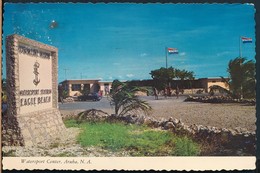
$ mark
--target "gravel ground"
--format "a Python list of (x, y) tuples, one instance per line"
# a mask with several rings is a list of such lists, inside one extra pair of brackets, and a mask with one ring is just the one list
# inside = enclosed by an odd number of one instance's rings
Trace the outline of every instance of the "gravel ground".
[[(186, 97), (182, 96), (177, 99), (175, 97), (171, 97), (165, 98), (161, 96), (159, 100), (155, 100), (153, 96), (142, 97), (142, 99), (147, 101), (151, 105), (153, 109), (149, 116), (151, 116), (159, 120), (163, 118), (167, 119), (171, 117), (175, 118), (180, 119), (187, 125), (193, 125), (193, 124), (223, 128), (229, 128), (234, 129), (239, 127), (245, 129), (249, 131), (256, 131), (256, 111), (255, 106), (250, 106), (236, 103), (228, 104), (227, 103), (223, 104), (200, 103), (196, 102), (184, 102)], [(83, 109), (73, 110), (61, 110), (61, 114), (77, 113), (85, 110)], [(112, 114), (114, 110), (109, 106), (103, 108), (98, 107), (95, 109), (101, 109), (107, 113)]]
[(255, 106), (251, 106), (239, 104), (212, 104), (208, 103), (188, 102), (183, 102), (184, 98), (178, 98), (177, 100), (175, 96), (174, 98), (162, 98), (159, 100), (150, 100), (148, 101), (153, 108), (151, 116), (159, 119), (164, 118), (168, 119), (170, 117), (181, 119), (185, 124), (190, 125), (194, 124), (207, 126), (211, 126), (223, 128), (229, 128), (234, 129), (238, 127), (251, 131), (256, 131), (256, 111)]

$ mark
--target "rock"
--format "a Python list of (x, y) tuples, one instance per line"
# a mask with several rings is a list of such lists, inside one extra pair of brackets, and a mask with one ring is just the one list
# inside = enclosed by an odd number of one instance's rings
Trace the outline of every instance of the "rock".
[(177, 125), (179, 121), (178, 119), (173, 119), (173, 121), (171, 121), (175, 124), (173, 125)]
[(158, 125), (162, 127), (165, 125), (166, 121), (162, 120), (158, 122), (160, 123)]
[(229, 133), (231, 136), (235, 136), (237, 133), (235, 130), (229, 129)]
[(159, 127), (160, 122), (158, 121), (154, 121), (154, 127), (157, 128)]
[(172, 123), (174, 122), (166, 122), (164, 126), (165, 129), (174, 129), (175, 127), (176, 126)]
[(186, 130), (190, 127), (186, 125), (183, 125), (183, 129)]
[(203, 130), (207, 127), (204, 127), (201, 125), (197, 125), (197, 130), (198, 132)]
[(152, 122), (151, 118), (149, 118), (145, 117), (144, 120), (143, 124), (148, 125), (152, 124)]

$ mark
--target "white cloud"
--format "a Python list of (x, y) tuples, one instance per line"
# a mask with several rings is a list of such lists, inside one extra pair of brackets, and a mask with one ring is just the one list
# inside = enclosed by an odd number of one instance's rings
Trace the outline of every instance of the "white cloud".
[(113, 77), (111, 76), (107, 79), (113, 79)]
[(231, 52), (227, 51), (222, 52), (218, 53), (217, 54), (218, 58), (219, 56), (223, 56), (229, 54)]
[(126, 76), (129, 78), (133, 77), (135, 75), (131, 74), (127, 74)]
[(187, 55), (186, 54), (186, 52), (182, 52), (178, 55), (183, 56)]
[(244, 3), (247, 5), (254, 6), (254, 4), (252, 3)]
[(147, 53), (141, 53), (140, 56), (143, 57), (147, 56)]
[(113, 64), (113, 65), (118, 66), (122, 64), (116, 62), (114, 63)]

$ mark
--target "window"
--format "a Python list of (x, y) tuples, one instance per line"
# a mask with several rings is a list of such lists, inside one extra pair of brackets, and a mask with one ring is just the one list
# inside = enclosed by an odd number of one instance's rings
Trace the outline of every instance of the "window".
[(80, 91), (81, 89), (81, 84), (72, 84), (72, 91)]
[(69, 84), (65, 84), (64, 86), (63, 84), (64, 90), (68, 91), (69, 87)]

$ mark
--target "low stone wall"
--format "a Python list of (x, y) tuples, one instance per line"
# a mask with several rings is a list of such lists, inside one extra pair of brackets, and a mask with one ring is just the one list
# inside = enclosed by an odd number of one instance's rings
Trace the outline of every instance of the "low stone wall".
[(189, 96), (189, 97), (184, 100), (184, 101), (189, 102), (194, 102), (211, 103), (239, 103), (250, 104), (254, 105), (256, 104), (256, 100), (254, 99), (234, 99), (230, 97), (226, 96), (203, 96), (199, 97)]
[(2, 145), (5, 146), (22, 146), (24, 145), (24, 141), (21, 134), (20, 128), (18, 127), (18, 123), (16, 118), (14, 117), (8, 117), (8, 119), (6, 114), (5, 113), (2, 117)]
[(204, 93), (205, 91), (205, 89), (203, 88), (196, 88), (194, 89), (184, 89), (184, 93), (182, 94), (195, 94), (199, 92), (200, 93)]
[[(185, 135), (190, 137), (196, 141), (201, 142), (207, 142), (221, 148), (221, 147), (233, 149), (241, 149), (248, 153), (254, 155), (255, 152), (256, 136), (255, 132), (250, 132), (245, 129), (239, 128), (234, 129), (220, 128), (207, 126), (197, 125), (193, 125), (187, 126), (180, 120), (171, 117), (167, 120), (165, 119), (157, 120), (153, 118), (145, 116), (130, 115), (122, 116), (118, 116), (114, 114), (108, 116), (107, 114), (102, 111), (96, 110), (98, 111), (93, 111), (88, 110), (80, 114), (86, 116), (83, 119), (81, 115), (81, 120), (92, 121), (122, 121), (126, 123), (137, 124), (143, 124), (153, 128), (159, 128), (164, 130), (168, 130), (178, 135)], [(73, 118), (77, 119), (80, 115), (71, 113), (71, 114), (62, 115), (63, 119), (69, 118)]]
[(191, 126), (186, 125), (180, 120), (172, 118), (170, 118), (167, 120), (160, 120), (160, 121), (150, 118), (145, 118), (143, 124), (145, 124), (151, 127), (158, 128), (171, 131), (176, 134), (181, 135), (185, 135), (189, 136), (195, 140), (195, 141), (202, 142), (207, 142), (216, 146), (221, 147), (232, 149), (241, 149), (248, 153), (250, 153), (254, 155), (255, 150), (256, 136), (255, 132), (250, 132), (245, 129), (239, 128), (234, 129), (220, 128), (208, 126), (196, 125), (189, 125)]
[(76, 100), (72, 97), (68, 97), (62, 100), (64, 101), (62, 102), (67, 103), (74, 102)]
[(63, 123), (59, 110), (55, 109), (49, 109), (41, 111), (35, 112), (32, 114), (22, 115), (18, 117), (11, 117), (3, 116), (2, 121), (3, 122), (2, 127), (2, 142), (3, 146), (11, 146), (16, 145), (14, 146), (24, 145), (29, 146), (41, 144), (48, 145), (53, 139), (58, 138), (65, 129), (65, 125)]

